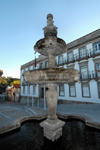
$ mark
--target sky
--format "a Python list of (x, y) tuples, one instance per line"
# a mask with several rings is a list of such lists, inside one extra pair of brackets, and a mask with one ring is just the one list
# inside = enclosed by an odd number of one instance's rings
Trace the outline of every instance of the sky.
[[(79, 38), (100, 28), (100, 0), (0, 0), (0, 70), (3, 70), (3, 76), (11, 76), (15, 78), (20, 78), (20, 71), (21, 65), (22, 65), (36, 58), (35, 57), (33, 46), (35, 45), (35, 44), (39, 39), (44, 38), (43, 29), (47, 24), (47, 20), (46, 18), (48, 13), (52, 13), (53, 15), (54, 25), (58, 27), (58, 37), (63, 39), (67, 43), (69, 43)], [(38, 54), (36, 54), (36, 57), (38, 57)]]

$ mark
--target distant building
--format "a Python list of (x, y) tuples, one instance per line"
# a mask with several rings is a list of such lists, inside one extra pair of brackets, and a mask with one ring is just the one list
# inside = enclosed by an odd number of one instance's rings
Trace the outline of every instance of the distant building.
[[(85, 102), (100, 103), (100, 29), (97, 30), (78, 39), (67, 44), (67, 52), (63, 53), (59, 54), (61, 55), (56, 56), (56, 62), (55, 62), (57, 67), (62, 67), (66, 68), (71, 69), (73, 68), (78, 70), (80, 73), (80, 81), (67, 84), (61, 84), (57, 86), (57, 89), (59, 94), (58, 101), (60, 100), (72, 102), (72, 101)], [(32, 98), (32, 97), (39, 98), (37, 97), (44, 98), (44, 95), (46, 88), (44, 90), (44, 85), (33, 85), (23, 84), (23, 79), (24, 81), (23, 75), (26, 70), (44, 69), (45, 68), (48, 66), (48, 58), (44, 56), (40, 55), (38, 59), (37, 57), (36, 63), (37, 61), (37, 66), (35, 69), (35, 60), (33, 60), (21, 66), (21, 103), (26, 103), (27, 101), (27, 97), (29, 97), (31, 102)]]
[(3, 70), (0, 70), (0, 82), (1, 84), (2, 73), (3, 75)]
[(15, 95), (14, 100), (16, 102), (20, 100), (19, 97), (20, 99), (20, 84), (14, 84), (15, 92), (14, 90)]
[(15, 101), (16, 102), (20, 100), (19, 97), (20, 99), (20, 84), (14, 84), (14, 86), (8, 87), (6, 89), (7, 96), (7, 100), (11, 101)]

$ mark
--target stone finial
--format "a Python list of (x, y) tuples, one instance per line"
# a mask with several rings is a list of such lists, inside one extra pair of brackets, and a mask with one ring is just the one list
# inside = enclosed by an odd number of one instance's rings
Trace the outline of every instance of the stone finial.
[(47, 21), (48, 19), (48, 18), (52, 18), (53, 20), (53, 16), (50, 12), (47, 16)]
[(53, 15), (52, 14), (48, 14), (47, 17), (47, 26), (54, 26), (53, 23), (54, 22), (53, 19)]
[(57, 28), (58, 27), (54, 26), (53, 21), (54, 23), (53, 19), (53, 15), (52, 14), (48, 14), (47, 17), (47, 26), (43, 28), (44, 32), (45, 39), (46, 38), (47, 38), (51, 36), (53, 37), (57, 37)]

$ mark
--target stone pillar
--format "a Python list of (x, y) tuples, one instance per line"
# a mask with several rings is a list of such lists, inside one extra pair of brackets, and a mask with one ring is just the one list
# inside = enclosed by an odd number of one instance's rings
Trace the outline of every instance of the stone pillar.
[(56, 90), (56, 86), (58, 85), (54, 84), (50, 84), (46, 85), (48, 86), (48, 91), (46, 91), (46, 95), (48, 107), (49, 115), (48, 117), (52, 119), (52, 118), (55, 119), (57, 118), (56, 114), (56, 110), (58, 98), (58, 92)]
[(44, 128), (44, 136), (50, 140), (54, 141), (57, 140), (61, 135), (62, 137), (62, 128), (64, 125), (66, 123), (58, 119), (57, 115), (56, 114), (56, 110), (58, 98), (58, 92), (56, 90), (56, 86), (58, 85), (54, 84), (49, 84), (47, 85), (49, 90), (47, 91), (46, 92), (46, 96), (48, 107), (49, 112), (48, 113), (48, 118), (44, 121), (41, 123), (40, 122), (40, 126)]
[(34, 97), (32, 97), (32, 107), (34, 107)]
[(45, 83), (44, 85), (44, 110), (46, 110), (46, 105), (45, 94)]
[(55, 68), (55, 58), (54, 51), (51, 49), (49, 49), (48, 52), (48, 68)]
[(39, 96), (38, 98), (38, 109), (39, 107)]
[(29, 106), (29, 96), (27, 96), (27, 106)]

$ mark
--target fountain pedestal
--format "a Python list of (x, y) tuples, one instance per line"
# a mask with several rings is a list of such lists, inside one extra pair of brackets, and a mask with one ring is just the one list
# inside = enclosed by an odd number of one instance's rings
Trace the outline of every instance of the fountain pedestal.
[(50, 140), (54, 141), (57, 140), (61, 135), (62, 137), (62, 127), (64, 126), (65, 122), (62, 121), (57, 118), (58, 119), (52, 120), (48, 119), (44, 121), (41, 123), (40, 124), (41, 128), (42, 126), (44, 131), (44, 136)]
[(56, 110), (58, 98), (58, 92), (56, 90), (56, 86), (58, 85), (54, 84), (47, 84), (49, 90), (47, 91), (46, 92), (46, 96), (48, 107), (49, 114), (47, 120), (46, 120), (41, 123), (40, 124), (41, 128), (42, 126), (44, 130), (44, 136), (48, 138), (48, 139), (53, 141), (57, 140), (61, 135), (62, 137), (62, 127), (64, 126), (65, 122), (58, 119), (57, 115), (56, 114)]

